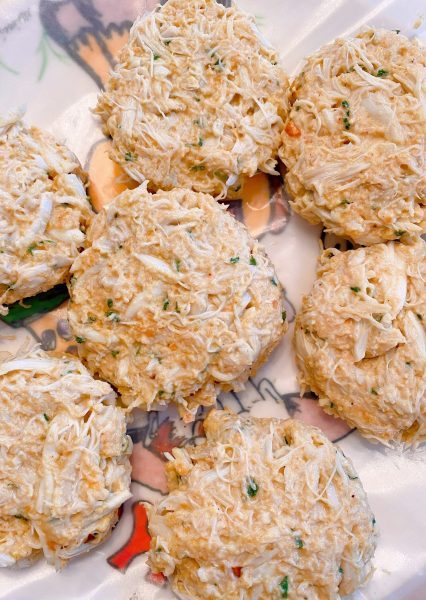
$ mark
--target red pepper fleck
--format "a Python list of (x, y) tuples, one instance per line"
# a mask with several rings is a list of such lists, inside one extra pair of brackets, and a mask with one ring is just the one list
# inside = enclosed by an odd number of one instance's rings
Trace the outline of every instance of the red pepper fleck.
[(237, 577), (241, 577), (242, 573), (242, 567), (238, 567), (240, 566), (236, 567), (232, 567), (232, 571), (236, 578)]
[(167, 580), (166, 576), (161, 572), (159, 573), (155, 573), (151, 572), (148, 574), (148, 578), (150, 582), (161, 586), (165, 584)]
[(285, 132), (291, 137), (300, 137), (301, 133), (300, 129), (291, 121), (289, 121), (285, 128)]

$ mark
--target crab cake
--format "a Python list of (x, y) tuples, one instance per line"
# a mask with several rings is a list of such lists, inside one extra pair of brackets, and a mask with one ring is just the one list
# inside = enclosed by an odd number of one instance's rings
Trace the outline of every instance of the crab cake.
[(81, 362), (73, 357), (52, 358), (38, 349), (25, 356), (16, 357), (0, 364), (0, 428), (1, 450), (0, 473), (0, 566), (5, 567), (37, 558), (43, 554), (50, 563), (59, 568), (70, 558), (92, 548), (105, 539), (118, 519), (118, 509), (129, 496), (131, 439), (126, 435), (125, 411), (115, 405), (116, 396), (109, 384), (93, 379)]
[(369, 245), (402, 237), (406, 239), (416, 237), (426, 231), (426, 100), (424, 88), (426, 77), (426, 50), (416, 42), (391, 31), (369, 29), (352, 39), (339, 39), (323, 48), (309, 59), (292, 86), (291, 110), (282, 135), (281, 157), (288, 169), (286, 183), (294, 199), (292, 204), (295, 211), (312, 223), (323, 223), (327, 230), (363, 245)]
[(151, 190), (183, 187), (224, 197), (228, 192), (238, 198), (244, 177), (254, 175), (258, 169), (271, 174), (278, 174), (275, 168), (287, 103), (286, 96), (288, 81), (278, 63), (277, 53), (262, 40), (253, 19), (235, 7), (227, 8), (213, 0), (169, 0), (164, 6), (136, 21), (132, 28), (129, 41), (119, 54), (118, 63), (100, 96), (96, 110), (103, 120), (105, 133), (113, 138), (112, 158), (119, 163), (132, 178), (140, 182), (148, 180)]
[(150, 510), (149, 527), (152, 538), (148, 564), (154, 572), (161, 572), (170, 578), (173, 590), (180, 598), (205, 600), (222, 599), (232, 600), (281, 599), (333, 600), (352, 592), (366, 581), (372, 573), (371, 559), (376, 545), (375, 521), (362, 486), (350, 460), (316, 428), (296, 420), (260, 419), (212, 410), (204, 423), (207, 440), (198, 446), (172, 450), (167, 468), (170, 493)]
[(6, 305), (49, 289), (67, 278), (70, 265), (84, 243), (86, 227), (91, 219), (92, 211), (85, 192), (84, 175), (77, 159), (71, 151), (57, 142), (49, 135), (34, 127), (27, 129), (19, 119), (18, 115), (0, 123), (0, 314), (8, 314)]
[(79, 346), (80, 355), (86, 360), (90, 370), (116, 386), (126, 406), (148, 408), (175, 402), (185, 420), (192, 420), (199, 405), (212, 405), (219, 390), (241, 389), (244, 383), (267, 358), (287, 328), (283, 306), (283, 295), (272, 265), (261, 246), (249, 234), (247, 229), (210, 196), (182, 189), (150, 194), (144, 185), (122, 193), (97, 216), (88, 234), (89, 248), (74, 261), (70, 292), (69, 321)]
[(295, 346), (302, 388), (311, 388), (319, 397), (319, 401), (327, 413), (340, 417), (359, 430), (365, 436), (385, 443), (398, 442), (413, 444), (426, 440), (426, 243), (420, 239), (416, 244), (408, 246), (396, 241), (341, 253), (336, 250), (326, 250), (321, 257), (316, 281), (310, 294), (305, 297), (295, 325)]

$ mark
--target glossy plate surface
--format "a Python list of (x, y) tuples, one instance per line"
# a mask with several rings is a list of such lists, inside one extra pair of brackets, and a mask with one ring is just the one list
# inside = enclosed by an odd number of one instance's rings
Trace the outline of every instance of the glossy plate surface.
[[(92, 201), (98, 209), (129, 183), (121, 177), (118, 184), (119, 169), (107, 159), (108, 145), (89, 109), (95, 105), (97, 92), (113, 63), (113, 56), (125, 41), (134, 16), (156, 5), (150, 0), (0, 0), (0, 114), (25, 105), (27, 122), (49, 129), (72, 148), (89, 173)], [(381, 532), (375, 560), (376, 572), (369, 585), (354, 596), (368, 600), (420, 600), (426, 598), (426, 450), (398, 454), (364, 441), (356, 432), (350, 432), (344, 423), (323, 414), (313, 398), (299, 398), (291, 346), (292, 328), (261, 373), (248, 383), (244, 392), (220, 398), (223, 405), (259, 416), (296, 417), (321, 427), (353, 460), (367, 492)], [(76, 600), (164, 600), (175, 597), (166, 587), (159, 587), (149, 576), (145, 561), (149, 540), (143, 501), (151, 502), (166, 491), (163, 452), (200, 436), (201, 415), (193, 425), (184, 427), (173, 410), (161, 413), (137, 414), (129, 429), (134, 441), (132, 499), (126, 503), (121, 520), (108, 541), (92, 553), (71, 562), (60, 574), (41, 561), (26, 569), (0, 571), (0, 600)], [(303, 57), (339, 35), (354, 32), (367, 23), (399, 30), (426, 42), (426, 28), (423, 24), (424, 0), (382, 0), (241, 0), (240, 6), (254, 15), (261, 31), (279, 50), (284, 68), (291, 74), (296, 71)], [(265, 245), (286, 291), (287, 313), (291, 322), (304, 294), (310, 290), (314, 277), (320, 229), (309, 225), (291, 212), (279, 180), (257, 175), (246, 189), (244, 200), (231, 203), (231, 209)], [(76, 350), (66, 322), (66, 296), (62, 288), (32, 302), (30, 310), (13, 310), (8, 324), (0, 322), (0, 357), (23, 344), (39, 343), (48, 351)]]

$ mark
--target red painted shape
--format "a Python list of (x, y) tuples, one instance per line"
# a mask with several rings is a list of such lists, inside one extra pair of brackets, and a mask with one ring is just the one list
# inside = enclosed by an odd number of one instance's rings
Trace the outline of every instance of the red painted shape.
[(242, 567), (232, 567), (232, 571), (235, 576), (236, 577), (240, 578), (242, 573)]
[(150, 547), (151, 537), (148, 530), (148, 520), (145, 506), (140, 502), (135, 502), (132, 507), (133, 519), (133, 530), (130, 537), (123, 547), (110, 557), (108, 559), (108, 563), (113, 567), (123, 572), (125, 572), (132, 561), (135, 557), (148, 551)]
[(167, 419), (159, 426), (154, 438), (149, 446), (150, 450), (159, 454), (164, 459), (162, 455), (165, 452), (170, 452), (175, 447), (180, 447), (185, 440), (185, 437), (174, 437), (174, 426), (173, 422)]

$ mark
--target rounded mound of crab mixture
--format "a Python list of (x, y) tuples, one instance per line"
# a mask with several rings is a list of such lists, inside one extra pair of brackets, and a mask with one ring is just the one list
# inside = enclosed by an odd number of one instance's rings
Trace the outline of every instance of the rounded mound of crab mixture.
[(182, 599), (229, 600), (283, 599), (332, 600), (353, 592), (370, 577), (376, 541), (375, 521), (362, 486), (350, 460), (316, 428), (296, 420), (262, 419), (212, 410), (204, 423), (207, 440), (198, 446), (172, 450), (167, 467), (170, 494), (149, 510), (149, 527), (152, 539), (148, 563), (154, 572), (161, 572), (170, 578), (173, 591)]
[(140, 182), (148, 180), (151, 190), (185, 187), (223, 197), (228, 195), (239, 198), (244, 177), (253, 175), (259, 170), (272, 174), (278, 174), (275, 168), (283, 121), (286, 114), (288, 80), (277, 63), (278, 55), (261, 37), (253, 19), (235, 7), (227, 8), (213, 0), (169, 0), (164, 6), (136, 21), (132, 28), (129, 41), (119, 54), (118, 63), (99, 98), (95, 111), (103, 120), (105, 133), (113, 138), (112, 158), (121, 165), (132, 178)]
[(365, 436), (385, 443), (400, 442), (415, 444), (426, 439), (426, 243), (420, 239), (414, 246), (391, 242), (341, 253), (337, 250), (326, 250), (321, 257), (316, 281), (310, 294), (305, 297), (295, 325), (295, 347), (302, 389), (309, 388), (319, 396), (319, 401), (326, 412), (343, 419)]
[(84, 188), (84, 175), (78, 160), (72, 152), (49, 135), (34, 127), (26, 129), (18, 115), (0, 123), (0, 314), (7, 314), (8, 309), (6, 305), (49, 289), (66, 280), (70, 266), (84, 244), (86, 228), (91, 221), (92, 211)]
[(129, 460), (132, 444), (126, 433), (125, 411), (115, 406), (116, 396), (109, 384), (94, 379), (78, 360), (73, 357), (54, 358), (37, 349), (26, 355), (15, 357), (0, 364), (0, 429), (1, 449), (0, 472), (0, 567), (22, 565), (44, 555), (48, 562), (59, 568), (70, 558), (91, 549), (105, 539), (118, 519), (118, 509), (130, 496), (130, 464)]
[(327, 230), (363, 245), (369, 245), (394, 239), (417, 237), (426, 231), (426, 97), (424, 87), (426, 76), (426, 50), (416, 42), (392, 31), (368, 29), (351, 39), (338, 39), (309, 58), (301, 73), (292, 84), (291, 107), (282, 136), (280, 155), (288, 169), (286, 184), (293, 197), (292, 205), (295, 211), (312, 223), (323, 223)]
[(89, 248), (74, 261), (70, 290), (69, 321), (79, 346), (80, 356), (86, 360), (90, 370), (116, 387), (126, 405), (150, 409), (173, 402), (177, 404), (181, 415), (187, 420), (193, 419), (199, 405), (213, 405), (220, 390), (242, 389), (244, 383), (267, 358), (287, 328), (282, 289), (273, 268), (262, 247), (249, 234), (247, 229), (210, 196), (182, 189), (150, 194), (144, 184), (133, 190), (122, 193), (96, 217), (88, 234)]

